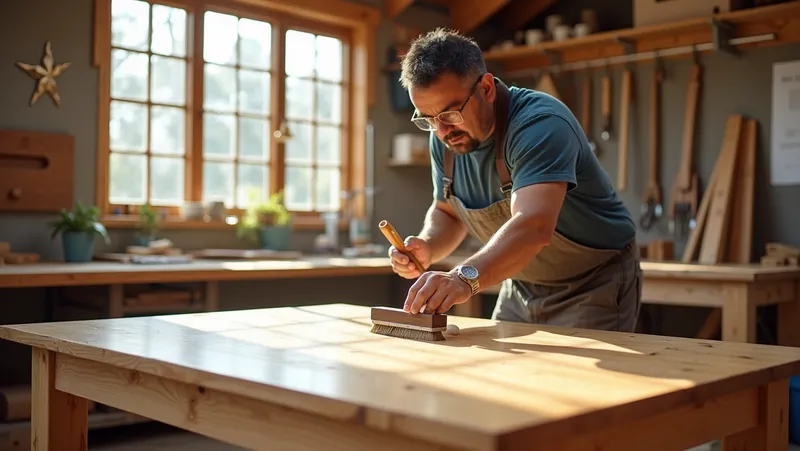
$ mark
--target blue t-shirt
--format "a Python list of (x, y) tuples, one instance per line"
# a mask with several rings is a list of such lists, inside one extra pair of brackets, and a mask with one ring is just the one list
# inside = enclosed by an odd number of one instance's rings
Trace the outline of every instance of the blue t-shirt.
[[(572, 112), (559, 100), (543, 92), (517, 87), (509, 87), (509, 119), (504, 149), (507, 168), (512, 178), (513, 190), (535, 183), (560, 181), (568, 183), (568, 189), (556, 226), (558, 232), (574, 242), (593, 248), (620, 249), (635, 238), (636, 226), (631, 214), (620, 199), (607, 174), (591, 150), (586, 136)], [(479, 209), (503, 199), (494, 158), (494, 135), (477, 149), (467, 155), (454, 155), (452, 194), (456, 196), (470, 209)], [(432, 131), (430, 141), (434, 198), (445, 202), (443, 195), (444, 152), (448, 150)]]

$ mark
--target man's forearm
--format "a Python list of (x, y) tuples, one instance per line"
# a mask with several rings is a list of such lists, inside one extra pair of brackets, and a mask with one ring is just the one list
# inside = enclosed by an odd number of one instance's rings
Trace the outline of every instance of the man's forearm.
[(466, 228), (460, 219), (454, 217), (449, 213), (440, 208), (439, 209), (434, 202), (429, 209), (426, 215), (423, 228), (418, 236), (426, 241), (430, 247), (431, 251), (431, 264), (436, 263), (450, 255), (461, 243), (466, 235)]
[(538, 253), (543, 247), (549, 243), (550, 235), (543, 226), (527, 219), (521, 215), (515, 215), (500, 228), (483, 248), (463, 262), (466, 265), (472, 265), (477, 269), (480, 275), (480, 284), (482, 289), (498, 284), (520, 272)]

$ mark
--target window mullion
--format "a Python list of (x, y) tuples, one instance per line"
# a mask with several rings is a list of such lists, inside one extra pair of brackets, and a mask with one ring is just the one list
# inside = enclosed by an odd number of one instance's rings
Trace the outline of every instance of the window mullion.
[(190, 80), (190, 91), (188, 97), (190, 101), (189, 113), (190, 117), (190, 127), (186, 127), (191, 133), (190, 141), (190, 165), (188, 169), (191, 173), (190, 178), (191, 182), (190, 200), (197, 202), (202, 201), (203, 175), (203, 126), (204, 122), (203, 113), (204, 72), (203, 45), (204, 32), (203, 17), (205, 11), (201, 7), (194, 11), (191, 27), (187, 27), (192, 45), (191, 61), (192, 73)]
[(285, 26), (279, 22), (274, 22), (272, 41), (272, 54), (271, 113), (271, 131), (270, 136), (271, 144), (270, 149), (271, 155), (269, 195), (275, 194), (283, 189), (285, 182), (285, 146), (281, 139), (276, 139), (274, 132), (279, 129), (285, 117)]

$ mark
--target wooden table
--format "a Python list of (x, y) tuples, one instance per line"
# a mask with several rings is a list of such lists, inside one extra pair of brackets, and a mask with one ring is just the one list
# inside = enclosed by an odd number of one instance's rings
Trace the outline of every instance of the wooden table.
[(450, 317), (448, 321), (461, 327), (460, 334), (432, 344), (371, 334), (368, 307), (335, 305), (1, 326), (0, 337), (33, 347), (32, 442), (37, 450), (85, 450), (87, 446), (87, 398), (245, 448), (279, 450), (472, 450), (477, 451), (547, 449), (566, 451), (605, 449), (617, 451), (680, 450), (721, 438), (724, 450), (786, 451), (788, 439), (788, 378), (800, 371), (800, 349), (785, 347), (501, 323), (479, 318)]
[[(757, 264), (745, 265), (727, 264), (711, 265), (664, 262), (641, 261), (643, 273), (642, 303), (682, 306), (720, 308), (722, 312), (722, 340), (754, 343), (756, 339), (757, 307), (771, 305), (778, 305), (778, 344), (800, 347), (800, 271), (800, 267), (770, 267)], [(481, 309), (479, 296), (467, 303), (478, 302), (461, 307), (460, 314), (477, 317)], [(440, 269), (450, 268), (462, 261), (462, 257), (450, 257), (439, 264)], [(486, 293), (495, 294), (499, 290), (494, 287)]]
[[(800, 267), (769, 267), (758, 265), (709, 265), (643, 261), (641, 265), (644, 273), (643, 302), (651, 304), (722, 308), (722, 339), (728, 341), (755, 342), (757, 317), (756, 310), (759, 306), (778, 305), (778, 344), (800, 347)], [(96, 262), (84, 264), (58, 264), (8, 265), (0, 268), (0, 288), (17, 287), (96, 285), (109, 285), (110, 317), (120, 316), (123, 284), (170, 282), (202, 282), (206, 283), (207, 311), (217, 310), (218, 301), (218, 281), (315, 277), (330, 277), (392, 274), (388, 259), (382, 256), (361, 258), (319, 257), (312, 256), (296, 261), (217, 261), (201, 260), (186, 264), (169, 264), (155, 265)], [(480, 298), (476, 296), (477, 301), (460, 306), (455, 311), (463, 315), (478, 316), (480, 311)], [(466, 257), (455, 255), (435, 265), (433, 269), (448, 270)]]

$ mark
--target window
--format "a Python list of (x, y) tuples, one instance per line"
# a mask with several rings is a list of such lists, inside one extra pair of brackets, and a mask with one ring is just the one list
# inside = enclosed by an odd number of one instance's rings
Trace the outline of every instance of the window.
[(133, 0), (114, 0), (112, 4), (111, 63), (109, 141), (109, 199), (112, 204), (126, 205), (150, 202), (156, 205), (178, 205), (183, 202), (185, 193), (186, 143), (185, 137), (187, 108), (186, 90), (187, 56), (186, 34), (187, 18), (186, 11), (161, 5), (153, 5)]
[(99, 155), (108, 159), (98, 164), (98, 199), (107, 214), (125, 215), (146, 202), (177, 218), (183, 203), (222, 201), (235, 212), (282, 190), (288, 208), (302, 217), (318, 217), (320, 212), (340, 210), (341, 191), (360, 189), (355, 182), (363, 181), (363, 166), (363, 143), (358, 126), (365, 124), (366, 109), (352, 104), (368, 99), (352, 82), (369, 74), (354, 74), (352, 35), (367, 36), (355, 30), (250, 7), (237, 7), (235, 0), (204, 6), (203, 1), (181, 1), (109, 0), (107, 62), (108, 91), (100, 100), (101, 118), (107, 118), (106, 130), (99, 130)]

